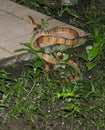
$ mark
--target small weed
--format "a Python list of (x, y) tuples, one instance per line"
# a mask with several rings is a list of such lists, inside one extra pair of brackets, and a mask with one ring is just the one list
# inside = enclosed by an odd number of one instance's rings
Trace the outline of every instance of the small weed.
[(102, 34), (101, 35), (96, 27), (94, 27), (93, 30), (93, 32), (94, 30), (93, 35), (90, 36), (90, 38), (93, 42), (93, 44), (92, 45), (88, 45), (86, 48), (86, 54), (79, 54), (78, 56), (84, 60), (86, 61), (86, 66), (88, 70), (92, 70), (97, 65), (99, 60), (100, 60), (101, 56), (100, 58), (103, 48), (105, 45), (105, 39)]

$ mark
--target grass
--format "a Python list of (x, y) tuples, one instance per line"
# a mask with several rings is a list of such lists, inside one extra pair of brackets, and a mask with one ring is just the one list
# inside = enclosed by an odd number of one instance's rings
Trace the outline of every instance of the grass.
[[(4, 119), (10, 116), (17, 118), (21, 115), (27, 114), (29, 119), (34, 123), (34, 127), (39, 125), (40, 127), (39, 129), (43, 128), (44, 129), (49, 129), (54, 127), (54, 129), (79, 130), (105, 130), (105, 103), (104, 105), (105, 97), (105, 66), (104, 68), (105, 62), (105, 57), (104, 59), (105, 51), (105, 41), (104, 34), (105, 36), (104, 30), (105, 26), (103, 25), (104, 17), (99, 18), (99, 15), (103, 16), (103, 11), (100, 6), (100, 10), (95, 11), (96, 7), (97, 7), (98, 1), (92, 2), (88, 6), (81, 11), (80, 17), (84, 16), (82, 23), (81, 20), (72, 18), (71, 22), (75, 21), (76, 24), (80, 23), (79, 27), (90, 30), (91, 34), (88, 38), (88, 42), (83, 52), (78, 51), (74, 56), (80, 67), (81, 75), (79, 78), (71, 82), (66, 81), (65, 79), (59, 81), (56, 76), (51, 76), (49, 77), (48, 73), (44, 69), (45, 64), (41, 58), (41, 55), (39, 55), (30, 61), (30, 64), (26, 65), (29, 66), (29, 70), (23, 71), (21, 75), (17, 78), (12, 78), (11, 74), (9, 74), (6, 70), (2, 69), (0, 72), (0, 90), (3, 94), (3, 98), (0, 101), (0, 108), (5, 108), (5, 116), (1, 117)], [(41, 53), (45, 50), (33, 50), (31, 47), (29, 42), (27, 45), (29, 51), (35, 54)], [(36, 121), (36, 115), (39, 120), (40, 121)], [(65, 68), (64, 73), (67, 71)], [(91, 13), (94, 12), (96, 13)]]
[[(103, 129), (105, 128), (104, 124), (105, 118), (104, 120), (105, 107), (104, 103), (103, 103), (105, 99), (105, 91), (104, 87), (103, 87), (105, 83), (104, 78), (105, 78), (105, 74), (101, 72), (101, 67), (99, 70), (99, 67), (96, 68), (98, 76), (97, 75), (90, 79), (86, 78), (79, 79), (76, 81), (71, 82), (63, 81), (59, 82), (55, 79), (49, 79), (47, 74), (42, 68), (41, 70), (35, 66), (31, 69), (30, 69), (28, 73), (23, 73), (18, 79), (14, 79), (10, 78), (10, 76), (3, 77), (3, 75), (8, 74), (4, 71), (1, 72), (1, 81), (2, 79), (1, 86), (2, 86), (6, 88), (3, 95), (3, 99), (1, 101), (1, 108), (5, 106), (8, 116), (6, 114), (6, 117), (11, 116), (15, 118), (16, 118), (20, 115), (28, 114), (28, 116), (33, 123), (35, 122), (34, 115), (36, 114), (41, 117), (43, 122), (46, 121), (50, 124), (46, 126), (51, 128), (50, 123), (52, 120), (53, 124), (54, 125), (57, 120), (58, 122), (57, 126), (59, 123), (59, 121), (61, 118), (65, 125), (68, 121), (70, 121), (72, 125), (71, 127), (68, 123), (67, 125), (68, 129), (72, 127), (75, 129), (86, 129), (87, 127), (90, 129)], [(36, 59), (34, 63), (36, 64)]]

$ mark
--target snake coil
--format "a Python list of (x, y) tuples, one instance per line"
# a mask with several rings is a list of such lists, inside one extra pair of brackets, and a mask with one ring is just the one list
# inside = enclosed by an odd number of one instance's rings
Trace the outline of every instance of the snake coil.
[[(51, 30), (40, 31), (36, 34), (36, 38), (33, 44), (33, 48), (38, 48), (45, 47), (58, 44), (61, 45), (73, 46), (72, 47), (76, 44), (77, 44), (77, 43), (79, 39), (79, 35), (77, 31), (73, 29), (65, 27), (56, 27), (58, 28), (49, 29)], [(45, 62), (46, 60), (45, 70), (47, 71), (51, 70), (49, 68), (49, 64), (47, 63), (54, 64), (54, 66), (57, 62), (57, 59), (55, 58), (51, 58), (49, 54), (48, 53), (44, 53), (42, 57), (44, 60)], [(31, 21), (32, 25), (34, 26), (34, 30), (36, 30), (40, 28), (41, 26), (35, 23), (33, 18), (30, 16), (28, 16)], [(75, 79), (79, 76), (78, 72), (75, 72), (73, 75), (68, 77), (68, 80), (71, 81)], [(75, 67), (79, 68), (77, 64), (78, 63), (76, 63), (72, 60), (70, 59), (66, 61), (68, 62), (66, 63), (74, 65)]]

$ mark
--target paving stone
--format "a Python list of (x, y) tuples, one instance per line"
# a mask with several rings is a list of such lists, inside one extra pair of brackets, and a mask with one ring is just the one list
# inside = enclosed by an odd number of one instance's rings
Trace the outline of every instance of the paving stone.
[(1, 42), (3, 40), (13, 39), (12, 38), (21, 36), (28, 33), (32, 33), (31, 26), (32, 25), (28, 24), (21, 20), (9, 14), (5, 15), (0, 16), (0, 38)]
[(43, 19), (48, 20), (48, 29), (51, 28), (58, 26), (63, 26), (61, 25), (71, 27), (75, 29), (79, 32), (80, 36), (85, 36), (86, 34), (86, 32), (78, 28), (74, 27), (70, 25), (68, 25), (60, 21), (55, 19), (51, 19), (51, 18), (41, 13), (28, 8), (22, 6), (18, 4), (8, 0), (4, 0), (6, 1), (2, 1), (0, 4), (1, 5), (2, 5), (0, 8), (2, 8), (4, 10), (6, 9), (8, 13), (10, 13), (16, 17), (21, 19), (22, 20), (26, 20), (28, 15), (30, 15), (35, 19), (36, 23), (41, 23), (42, 18)]
[(5, 15), (7, 13), (1, 9), (0, 10), (0, 15)]
[(0, 0), (0, 59), (6, 58), (11, 56), (15, 56), (15, 55), (23, 53), (23, 52), (18, 53), (14, 53), (14, 51), (18, 49), (23, 47), (24, 46), (20, 45), (20, 42), (25, 42), (29, 41), (32, 35), (33, 29), (33, 28), (30, 22), (29, 23), (28, 15), (30, 15), (34, 18), (36, 23), (40, 24), (42, 19), (46, 20), (47, 21), (47, 25), (46, 28), (48, 29), (53, 28), (59, 26), (67, 26), (77, 30), (80, 36), (80, 37), (88, 35), (87, 34), (86, 32), (82, 30), (77, 28), (70, 25), (68, 25), (62, 22), (55, 19), (53, 19), (43, 14), (33, 10), (29, 9), (18, 4), (9, 0)]
[(0, 59), (7, 58), (7, 57), (11, 57), (12, 55), (12, 54), (8, 52), (8, 51), (1, 48), (0, 49)]
[(43, 17), (43, 19), (48, 19), (49, 17), (45, 15), (43, 15), (43, 14), (33, 10), (20, 5), (16, 3), (9, 0), (4, 0), (6, 1), (0, 1), (0, 8), (8, 13), (9, 13), (15, 16), (16, 17), (21, 18), (19, 19), (24, 19), (24, 18), (28, 16), (26, 15), (34, 15), (36, 20), (40, 21)]
[(32, 35), (30, 34), (26, 35), (24, 35), (20, 37), (13, 38), (8, 41), (3, 41), (3, 43), (4, 44), (0, 45), (3, 49), (5, 46), (5, 49), (9, 51), (11, 53), (15, 55), (20, 53), (24, 53), (23, 52), (19, 52), (15, 53), (17, 52), (14, 53), (14, 51), (18, 49), (25, 48), (25, 46), (24, 46), (20, 43), (24, 43), (29, 42)]

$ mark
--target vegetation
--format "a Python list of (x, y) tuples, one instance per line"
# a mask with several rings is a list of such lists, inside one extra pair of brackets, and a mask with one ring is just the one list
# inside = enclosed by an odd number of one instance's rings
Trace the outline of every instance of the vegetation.
[[(17, 78), (14, 77), (4, 69), (0, 70), (0, 90), (3, 95), (2, 99), (0, 101), (0, 108), (5, 108), (6, 112), (2, 118), (5, 119), (9, 116), (16, 118), (20, 115), (27, 114), (30, 120), (35, 124), (35, 115), (42, 119), (38, 123), (45, 122), (42, 126), (46, 129), (53, 127), (57, 129), (60, 128), (68, 130), (105, 130), (105, 103), (104, 105), (105, 98), (105, 57), (105, 35), (104, 28), (105, 30), (105, 25), (103, 25), (104, 20), (104, 16), (102, 4), (101, 5), (98, 0), (90, 0), (89, 5), (85, 6), (84, 8), (75, 7), (74, 9), (69, 6), (62, 6), (50, 8), (51, 9), (49, 12), (49, 7), (42, 2), (44, 1), (39, 0), (35, 1), (37, 2), (32, 1), (20, 0), (19, 3), (23, 4), (32, 8), (39, 9), (39, 6), (42, 7), (41, 9), (45, 8), (45, 13), (48, 12), (53, 16), (58, 17), (59, 15), (52, 14), (52, 10), (59, 10), (60, 17), (64, 17), (63, 14), (67, 13), (72, 15), (69, 21), (71, 23), (75, 23), (75, 25), (91, 32), (91, 35), (87, 39), (87, 43), (82, 52), (80, 50), (76, 52), (73, 56), (78, 63), (80, 68), (80, 74), (79, 78), (69, 83), (66, 79), (59, 79), (56, 74), (51, 73), (60, 71), (62, 67), (61, 63), (59, 67), (57, 65), (57, 70), (52, 70), (49, 75), (44, 68), (45, 63), (42, 58), (42, 55), (44, 51), (43, 49), (33, 49), (32, 46), (33, 41), (32, 40), (28, 43), (23, 44), (27, 46), (27, 50), (36, 55), (33, 59), (26, 66), (30, 67), (27, 71), (23, 71), (21, 75)], [(58, 59), (58, 62), (62, 60), (66, 65), (66, 60), (68, 54), (62, 59)], [(68, 69), (68, 68), (66, 68), (62, 71), (65, 75)], [(78, 72), (77, 68), (73, 69)], [(98, 7), (99, 3), (102, 7)], [(78, 8), (78, 10), (75, 10), (75, 8)], [(78, 12), (81, 10), (81, 13)], [(79, 47), (82, 48), (83, 46)]]

